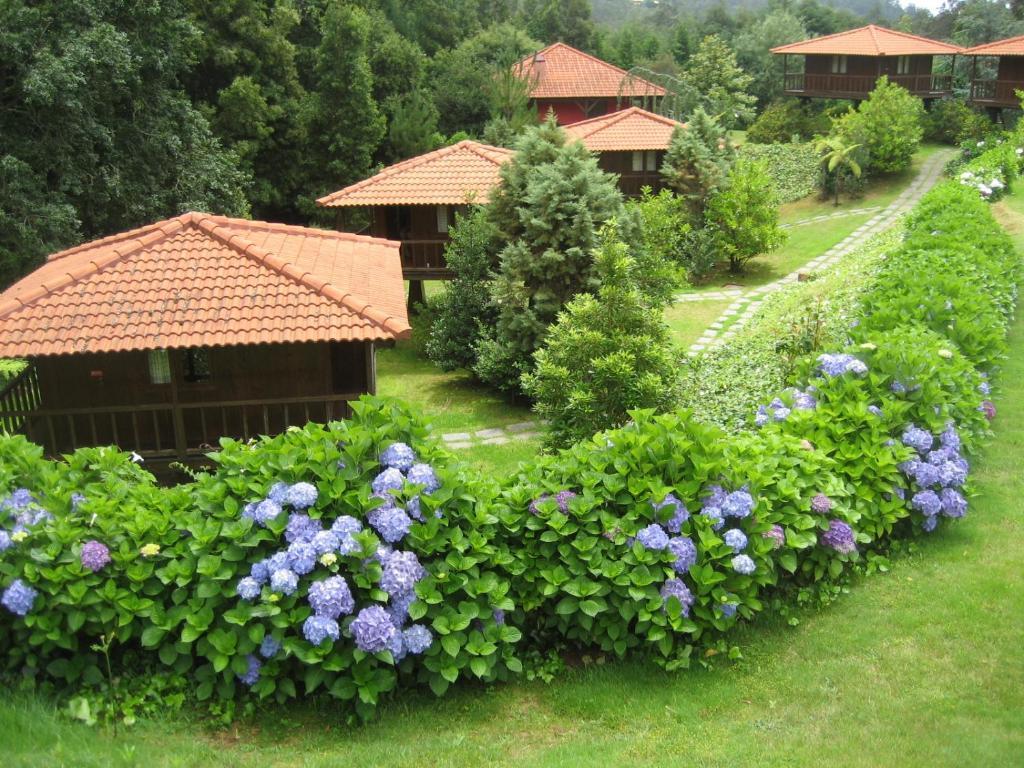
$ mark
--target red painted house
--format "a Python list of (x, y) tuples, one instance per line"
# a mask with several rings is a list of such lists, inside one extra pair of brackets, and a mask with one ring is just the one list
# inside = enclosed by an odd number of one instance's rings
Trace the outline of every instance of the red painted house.
[(591, 151), (597, 153), (600, 167), (604, 170), (618, 175), (620, 189), (624, 195), (632, 197), (639, 196), (643, 187), (648, 186), (657, 193), (664, 185), (660, 170), (674, 131), (685, 124), (637, 107), (631, 107), (611, 114), (572, 124), (565, 129), (570, 139), (578, 139)]
[(963, 55), (972, 56), (970, 102), (996, 112), (1004, 108), (1019, 108), (1020, 102), (1016, 95), (1016, 90), (1024, 90), (1024, 36), (1019, 36), (977, 46), (965, 50)]
[(951, 57), (949, 71), (951, 74), (953, 58), (963, 50), (958, 46), (869, 24), (861, 28), (773, 48), (772, 54), (784, 56), (784, 93), (798, 97), (861, 100), (873, 90), (878, 79), (883, 76), (927, 101), (952, 94), (952, 75), (933, 73), (934, 59), (939, 56)]
[(651, 82), (632, 76), (624, 70), (559, 41), (521, 60), (517, 66), (522, 75), (531, 82), (531, 95), (540, 119), (545, 119), (550, 109), (554, 112), (560, 125), (568, 125), (630, 107), (639, 101), (649, 105), (667, 94), (665, 89)]

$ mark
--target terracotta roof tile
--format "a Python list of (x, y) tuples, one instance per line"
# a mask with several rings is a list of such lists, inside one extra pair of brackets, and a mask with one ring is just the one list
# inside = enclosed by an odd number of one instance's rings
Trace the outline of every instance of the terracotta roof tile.
[(1024, 56), (1024, 35), (983, 44), (966, 49), (962, 52), (967, 55), (986, 56)]
[(673, 131), (683, 124), (669, 118), (635, 107), (626, 109), (566, 126), (564, 129), (571, 138), (579, 139), (590, 151), (620, 151), (663, 150), (668, 148)]
[(961, 54), (964, 50), (958, 46), (907, 33), (891, 30), (874, 24), (856, 29), (772, 48), (772, 53), (783, 54), (853, 55), (868, 56), (935, 55)]
[(536, 99), (551, 98), (609, 98), (622, 97), (665, 96), (665, 88), (636, 77), (630, 78), (625, 70), (576, 49), (559, 41), (520, 61), (517, 66), (523, 76), (533, 81), (531, 96)]
[(50, 256), (44, 265), (0, 294), (0, 357), (30, 356), (260, 343), (385, 340), (405, 337), (410, 332), (397, 242), (336, 232), (188, 212), (173, 219), (89, 243)]
[(469, 202), (487, 203), (491, 189), (499, 182), (499, 167), (515, 154), (512, 150), (466, 140), (447, 147), (406, 160), (386, 168), (369, 178), (318, 199), (317, 204), (327, 207), (393, 205), (457, 205)]

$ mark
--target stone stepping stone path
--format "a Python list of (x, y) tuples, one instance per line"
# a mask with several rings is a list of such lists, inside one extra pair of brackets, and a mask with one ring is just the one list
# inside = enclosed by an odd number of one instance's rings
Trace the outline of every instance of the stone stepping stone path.
[(882, 210), (882, 206), (868, 206), (866, 207), (835, 212), (831, 214), (825, 214), (784, 224), (779, 228), (786, 229), (851, 216), (873, 213)]
[[(830, 249), (793, 272), (776, 281), (756, 288), (727, 295), (727, 291), (720, 291), (715, 298), (733, 298), (732, 302), (717, 320), (710, 325), (690, 348), (688, 353), (695, 355), (719, 345), (732, 338), (747, 325), (760, 308), (766, 296), (797, 281), (801, 273), (822, 272), (873, 237), (895, 225), (903, 214), (909, 211), (927, 191), (937, 183), (952, 152), (948, 150), (936, 153), (926, 160), (914, 180), (895, 200), (852, 233)], [(808, 221), (823, 221), (833, 216), (822, 216)], [(681, 295), (677, 301), (694, 300)], [(710, 298), (711, 294), (698, 294)], [(870, 212), (867, 208), (858, 212)]]
[(469, 432), (461, 432), (442, 434), (442, 439), (447, 447), (451, 449), (466, 449), (481, 445), (502, 445), (517, 441), (529, 440), (541, 436), (542, 423), (535, 421), (527, 421), (508, 425), (503, 427), (482, 429)]

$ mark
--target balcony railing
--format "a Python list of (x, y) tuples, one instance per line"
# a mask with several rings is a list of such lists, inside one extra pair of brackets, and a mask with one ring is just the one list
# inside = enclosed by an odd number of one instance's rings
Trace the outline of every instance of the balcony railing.
[[(874, 89), (879, 76), (871, 75), (866, 76), (856, 75), (829, 74), (787, 73), (784, 78), (784, 89), (786, 93), (795, 94), (838, 96), (865, 96)], [(899, 85), (916, 95), (935, 96), (951, 92), (952, 86), (952, 76), (943, 74), (925, 74), (921, 75), (888, 75), (889, 81)]]
[(970, 101), (995, 105), (1018, 106), (1020, 102), (1016, 95), (1016, 90), (1024, 90), (1024, 81), (985, 79), (974, 79), (971, 84)]
[(293, 425), (302, 425), (310, 421), (325, 422), (350, 416), (348, 402), (359, 398), (357, 393), (278, 399), (186, 403), (172, 404), (168, 403), (60, 409), (39, 408), (38, 386), (35, 399), (12, 401), (0, 398), (0, 423), (4, 431), (20, 433), (43, 447), (47, 455), (55, 456), (88, 446), (115, 445), (126, 451), (134, 451), (145, 458), (170, 458), (183, 459), (200, 455), (215, 449), (221, 436), (247, 440), (258, 435), (274, 435)]
[(449, 241), (445, 239), (418, 239), (416, 240), (402, 240), (400, 250), (403, 272), (406, 277), (427, 277), (443, 279), (453, 277), (448, 269), (444, 257), (444, 249)]
[(628, 172), (619, 174), (619, 188), (623, 195), (627, 197), (640, 197), (642, 188), (646, 186), (651, 187), (652, 191), (656, 193), (665, 186), (663, 178), (658, 170), (648, 172)]
[(24, 417), (16, 414), (36, 411), (40, 404), (40, 392), (37, 372), (34, 366), (29, 365), (15, 378), (8, 383), (0, 392), (0, 432), (15, 433), (19, 432), (24, 422)]

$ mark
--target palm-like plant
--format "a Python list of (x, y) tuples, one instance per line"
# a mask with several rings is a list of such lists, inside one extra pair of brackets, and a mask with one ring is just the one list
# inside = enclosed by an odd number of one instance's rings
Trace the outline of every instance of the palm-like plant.
[(848, 170), (856, 178), (860, 178), (862, 171), (861, 167), (854, 157), (854, 153), (862, 144), (848, 144), (842, 136), (831, 135), (818, 140), (815, 147), (816, 151), (822, 155), (821, 163), (826, 166), (827, 172), (835, 176), (835, 206), (839, 206), (841, 184), (844, 170)]

